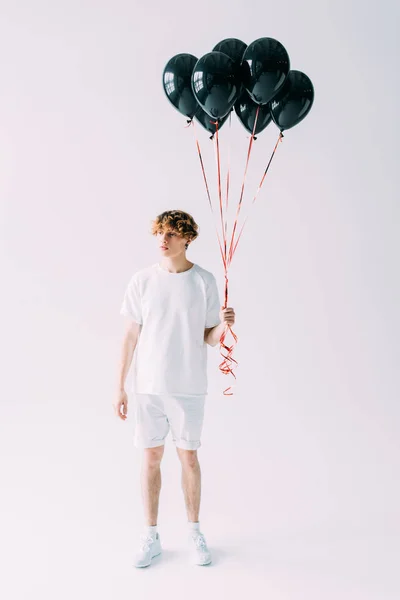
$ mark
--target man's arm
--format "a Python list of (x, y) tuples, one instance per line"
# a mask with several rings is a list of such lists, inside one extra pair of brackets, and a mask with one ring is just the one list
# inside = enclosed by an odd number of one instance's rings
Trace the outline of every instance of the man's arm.
[(213, 347), (217, 345), (218, 344), (223, 333), (225, 329), (226, 323), (223, 322), (218, 325), (212, 328), (206, 328), (205, 330), (204, 341)]
[(235, 312), (233, 308), (227, 307), (226, 309), (222, 308), (219, 314), (219, 316), (221, 323), (213, 328), (205, 328), (204, 341), (212, 346), (216, 346), (220, 341), (220, 339), (226, 327), (230, 325), (231, 327), (235, 322)]
[(128, 408), (128, 397), (124, 388), (125, 384), (125, 380), (129, 370), (134, 352), (140, 332), (142, 326), (130, 318), (127, 322), (127, 326), (123, 341), (119, 372), (118, 375), (118, 387), (115, 399), (113, 402), (114, 411), (116, 416), (123, 420), (126, 420)]
[(137, 343), (142, 325), (137, 323), (131, 319), (128, 319), (125, 334), (123, 339), (121, 357), (118, 375), (118, 390), (123, 391), (124, 389), (126, 377), (129, 371), (133, 356)]

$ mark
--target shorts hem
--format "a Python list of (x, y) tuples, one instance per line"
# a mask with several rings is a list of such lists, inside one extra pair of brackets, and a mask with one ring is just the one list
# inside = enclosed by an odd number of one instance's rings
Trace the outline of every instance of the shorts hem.
[(192, 441), (178, 440), (174, 441), (173, 439), (173, 443), (174, 443), (176, 447), (187, 450), (194, 450), (198, 449), (201, 445), (201, 441)]
[(207, 396), (209, 392), (197, 393), (189, 393), (161, 392), (140, 392), (134, 391), (133, 393), (136, 395), (148, 395), (167, 396), (188, 397), (198, 397)]
[(145, 441), (135, 440), (133, 445), (137, 448), (142, 449), (158, 447), (164, 445), (165, 445), (165, 440), (151, 441)]

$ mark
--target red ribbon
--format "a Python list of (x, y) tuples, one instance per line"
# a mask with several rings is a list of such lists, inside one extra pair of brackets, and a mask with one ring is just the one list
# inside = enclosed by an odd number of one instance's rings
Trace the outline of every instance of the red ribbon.
[[(224, 235), (224, 276), (225, 280), (224, 301), (223, 309), (227, 308), (228, 304), (229, 287), (228, 272), (227, 249), (227, 215), (228, 207), (229, 185), (230, 167), (228, 168), (227, 179), (226, 212), (224, 221), (222, 195), (221, 175), (218, 121), (212, 122), (216, 127), (215, 139), (216, 143), (216, 151), (218, 182), (218, 192), (220, 207), (221, 224)], [(236, 380), (236, 376), (233, 370), (233, 362), (237, 366), (237, 362), (233, 357), (233, 351), (238, 339), (230, 324), (227, 325), (220, 338), (220, 353), (223, 359), (219, 366), (220, 371), (225, 375), (231, 374)], [(231, 346), (226, 345), (225, 340), (229, 330), (234, 340)], [(230, 386), (223, 391), (223, 395), (234, 395), (231, 391), (232, 386)]]
[(238, 219), (242, 204), (245, 184), (248, 168), (250, 157), (255, 136), (254, 136), (260, 108), (258, 104), (252, 135), (251, 133), (250, 139), (245, 169), (239, 202), (232, 234), (232, 236), (229, 251), (229, 256), (228, 265), (230, 265), (232, 260), (233, 255), (232, 252), (234, 237), (236, 230)]
[[(218, 122), (216, 122), (216, 135), (215, 133), (217, 156), (218, 186), (220, 205), (220, 214), (222, 226), (223, 238), (223, 248), (220, 238), (217, 227), (216, 228), (217, 236), (221, 254), (224, 269), (225, 283), (224, 299), (225, 299), (223, 308), (226, 308), (228, 303), (228, 279), (227, 256), (227, 226), (226, 221), (224, 227), (224, 220), (222, 202), (221, 175), (219, 144)], [(237, 365), (237, 361), (232, 356), (234, 345), (228, 347), (225, 343), (228, 328), (230, 330), (236, 344), (238, 338), (232, 330), (229, 324), (220, 338), (220, 353), (224, 359), (219, 366), (223, 374), (231, 374), (236, 378), (231, 365), (234, 361)], [(203, 160), (199, 142), (195, 130), (194, 120), (192, 121), (195, 140), (207, 193), (209, 204), (214, 218), (215, 215), (213, 207)], [(227, 180), (227, 187), (226, 208), (228, 208), (229, 174)], [(230, 387), (223, 391), (223, 395), (233, 395), (228, 391), (232, 388)]]
[[(228, 307), (228, 288), (229, 284), (228, 275), (228, 269), (231, 263), (233, 242), (243, 197), (250, 156), (254, 140), (254, 135), (260, 108), (258, 105), (252, 134), (250, 139), (244, 175), (241, 189), (241, 193), (237, 212), (233, 228), (232, 236), (229, 251), (229, 258), (227, 253), (226, 238), (225, 241), (225, 261), (224, 265), (225, 285), (225, 297), (224, 308)], [(236, 376), (233, 370), (233, 362), (237, 367), (238, 363), (233, 357), (234, 348), (238, 340), (238, 336), (234, 332), (229, 324), (220, 338), (220, 353), (223, 358), (223, 360), (219, 366), (221, 372), (226, 375), (231, 374), (236, 380)], [(221, 220), (222, 218), (222, 194), (220, 178), (220, 171), (218, 122), (215, 122), (216, 128), (217, 161), (218, 167), (218, 185), (221, 210)], [(232, 334), (233, 342), (231, 346), (226, 345), (225, 341), (228, 331)], [(222, 392), (225, 395), (233, 395), (231, 391), (232, 385)], [(230, 168), (229, 166), (227, 178), (229, 183), (229, 174)], [(225, 232), (228, 224), (225, 221)], [(228, 208), (228, 192), (227, 194), (227, 210)], [(228, 189), (229, 191), (229, 184), (227, 184)]]
[[(224, 218), (222, 195), (220, 150), (219, 145), (219, 132), (218, 121), (209, 121), (216, 126), (215, 141), (218, 183), (218, 193), (220, 208), (220, 214), (223, 239), (222, 245), (217, 227), (216, 229), (224, 270), (225, 285), (224, 294), (224, 302), (223, 309), (227, 308), (228, 304), (229, 288), (228, 270), (234, 255), (248, 217), (246, 219), (235, 242), (235, 234), (242, 203), (249, 162), (255, 136), (255, 132), (260, 108), (258, 105), (252, 134), (250, 138), (245, 169), (239, 202), (234, 224), (228, 253), (227, 246), (227, 221), (230, 175), (230, 153), (229, 156), (226, 187), (226, 206), (225, 221)], [(220, 341), (220, 353), (223, 359), (219, 366), (220, 371), (226, 375), (232, 375), (236, 380), (236, 376), (233, 369), (239, 364), (233, 357), (234, 348), (238, 340), (238, 336), (234, 332), (231, 326), (228, 324), (221, 336)], [(194, 120), (190, 120), (188, 126), (193, 125), (193, 130), (197, 149), (205, 183), (208, 198), (211, 211), (214, 218), (214, 212), (199, 142), (196, 134)], [(281, 132), (252, 203), (253, 205), (262, 186), (269, 168), (278, 146), (279, 141), (282, 141), (283, 135)], [(229, 330), (233, 339), (233, 343), (229, 347), (225, 342)], [(231, 391), (232, 385), (223, 391), (224, 396), (233, 395)], [(231, 113), (230, 115), (230, 132), (231, 130)]]
[[(281, 131), (273, 151), (266, 168), (262, 178), (255, 195), (252, 202), (252, 206), (254, 204), (262, 186), (271, 164), (277, 150), (279, 143), (283, 141), (284, 134)], [(241, 236), (246, 223), (248, 218), (248, 214), (243, 224), (233, 250), (230, 255), (230, 262), (235, 252)]]
[[(192, 120), (191, 123), (193, 127), (194, 137), (195, 135), (195, 140), (199, 156), (200, 162), (205, 183), (208, 198), (211, 210), (214, 215), (209, 188), (206, 175), (199, 142), (196, 134), (194, 120)], [(223, 263), (225, 269), (226, 263), (226, 259), (222, 247), (218, 231), (216, 227), (216, 231), (220, 249)]]

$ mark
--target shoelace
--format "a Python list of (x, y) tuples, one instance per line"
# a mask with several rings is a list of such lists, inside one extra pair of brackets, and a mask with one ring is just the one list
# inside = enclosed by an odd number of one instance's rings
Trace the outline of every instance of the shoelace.
[(140, 539), (141, 539), (142, 543), (140, 550), (144, 552), (146, 552), (150, 550), (150, 544), (154, 542), (154, 538), (151, 536), (142, 535)]
[(198, 548), (203, 551), (207, 551), (207, 548), (205, 539), (203, 535), (204, 534), (198, 534), (192, 536), (195, 542), (197, 548)]

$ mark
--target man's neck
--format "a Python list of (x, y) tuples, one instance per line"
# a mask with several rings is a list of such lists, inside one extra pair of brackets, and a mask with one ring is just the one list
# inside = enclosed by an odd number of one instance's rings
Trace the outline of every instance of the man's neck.
[(188, 270), (192, 267), (194, 263), (188, 261), (185, 255), (180, 256), (168, 258), (164, 258), (160, 261), (160, 265), (163, 269), (172, 273), (180, 273)]

